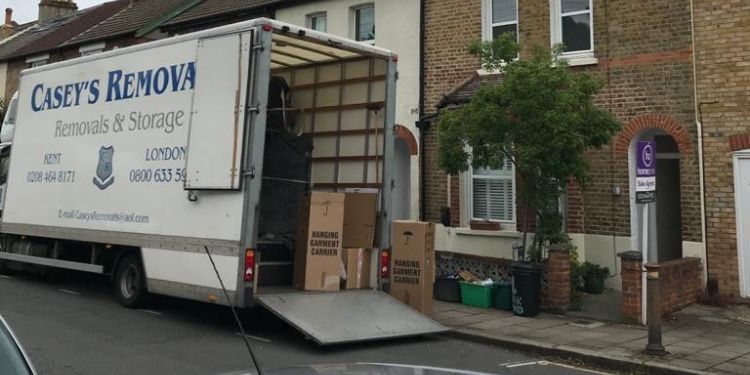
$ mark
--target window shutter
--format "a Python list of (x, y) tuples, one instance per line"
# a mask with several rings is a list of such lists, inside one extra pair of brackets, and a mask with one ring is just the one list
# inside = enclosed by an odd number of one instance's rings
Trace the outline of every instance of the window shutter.
[(487, 208), (488, 194), (488, 185), (487, 183), (489, 180), (478, 178), (473, 179), (473, 217), (481, 219), (489, 219), (488, 214)]
[(513, 191), (512, 180), (506, 179), (495, 179), (491, 180), (487, 180), (489, 187), (488, 197), (489, 201), (490, 211), (489, 215), (491, 220), (499, 220), (508, 221), (512, 220)]

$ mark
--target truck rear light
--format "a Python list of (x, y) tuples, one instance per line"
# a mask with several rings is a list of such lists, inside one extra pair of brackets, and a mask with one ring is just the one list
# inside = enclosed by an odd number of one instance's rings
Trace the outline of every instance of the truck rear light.
[(273, 30), (273, 26), (270, 24), (267, 23), (262, 25), (262, 29), (267, 32), (269, 32)]
[(244, 282), (250, 282), (254, 280), (255, 270), (255, 253), (253, 249), (246, 249), (245, 260)]
[(382, 250), (381, 252), (380, 263), (380, 277), (383, 278), (388, 278), (389, 276), (390, 258), (390, 251), (388, 250)]

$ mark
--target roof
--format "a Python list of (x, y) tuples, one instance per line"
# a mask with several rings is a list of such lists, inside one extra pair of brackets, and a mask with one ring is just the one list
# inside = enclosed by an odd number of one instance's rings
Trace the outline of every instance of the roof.
[(29, 29), (37, 25), (35, 21), (22, 24), (14, 27), (13, 34), (10, 35), (0, 40), (0, 54), (4, 53), (4, 51), (8, 51), (2, 46), (14, 39), (19, 37), (29, 30)]
[(503, 75), (498, 73), (482, 74), (475, 72), (471, 74), (471, 75), (447, 92), (439, 102), (437, 106), (439, 109), (449, 105), (460, 105), (469, 101), (478, 91), (481, 86), (496, 84), (502, 83)]
[(130, 4), (119, 12), (108, 19), (92, 27), (76, 37), (67, 42), (66, 44), (77, 44), (135, 32), (135, 31), (160, 17), (164, 14), (179, 6), (183, 3), (190, 0), (136, 0), (132, 1), (128, 0)]
[[(112, 16), (124, 8), (128, 5), (129, 0), (118, 0), (105, 3), (79, 11), (70, 17), (49, 28), (42, 37), (32, 43), (28, 43), (24, 46), (13, 52), (11, 57), (23, 56), (40, 53), (53, 49), (59, 46)], [(40, 25), (39, 29), (45, 29), (50, 22)]]
[(162, 25), (172, 25), (191, 21), (199, 19), (209, 18), (223, 15), (229, 13), (234, 13), (251, 10), (264, 6), (281, 4), (284, 0), (203, 0), (203, 1), (169, 20)]
[(45, 36), (50, 34), (66, 22), (78, 16), (78, 12), (68, 15), (54, 18), (46, 22), (42, 26), (36, 23), (26, 29), (22, 32), (17, 33), (7, 39), (7, 41), (0, 45), (0, 60), (6, 60), (14, 56), (17, 56), (16, 52), (23, 48), (30, 45), (34, 45), (35, 42), (41, 42)]

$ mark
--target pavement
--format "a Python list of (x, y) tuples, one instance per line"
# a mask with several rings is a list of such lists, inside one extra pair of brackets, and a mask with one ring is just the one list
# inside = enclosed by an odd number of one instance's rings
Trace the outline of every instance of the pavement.
[(663, 357), (652, 357), (642, 353), (646, 345), (648, 333), (644, 326), (598, 321), (543, 313), (533, 318), (515, 316), (509, 312), (493, 309), (476, 308), (454, 303), (435, 301), (433, 318), (445, 325), (453, 328), (455, 336), (486, 343), (494, 343), (505, 347), (534, 352), (548, 356), (560, 356), (577, 359), (583, 363), (635, 373), (665, 373), (716, 374), (750, 374), (750, 308), (743, 306), (720, 308), (695, 304), (675, 314), (662, 325), (662, 342), (669, 354)]
[[(111, 283), (103, 276), (55, 270), (42, 277), (24, 273), (0, 274), (0, 312), (16, 332), (40, 374), (72, 375), (179, 374), (218, 374), (250, 368), (250, 361), (229, 309), (221, 306), (157, 296), (145, 309), (133, 310), (121, 307), (114, 298)], [(547, 360), (543, 357), (472, 340), (443, 335), (384, 341), (321, 348), (277, 318), (261, 309), (240, 312), (252, 347), (262, 367), (266, 369), (303, 365), (366, 362), (393, 363), (442, 367), (511, 375), (574, 375), (601, 373)]]

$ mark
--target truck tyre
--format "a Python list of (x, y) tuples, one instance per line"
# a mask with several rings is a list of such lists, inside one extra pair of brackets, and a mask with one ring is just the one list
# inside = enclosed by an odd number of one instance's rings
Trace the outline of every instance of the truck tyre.
[(115, 292), (119, 302), (124, 306), (130, 308), (136, 308), (143, 305), (147, 299), (148, 293), (146, 289), (146, 282), (145, 273), (141, 264), (137, 256), (131, 255), (126, 255), (118, 264), (116, 270), (114, 279), (115, 285)]

